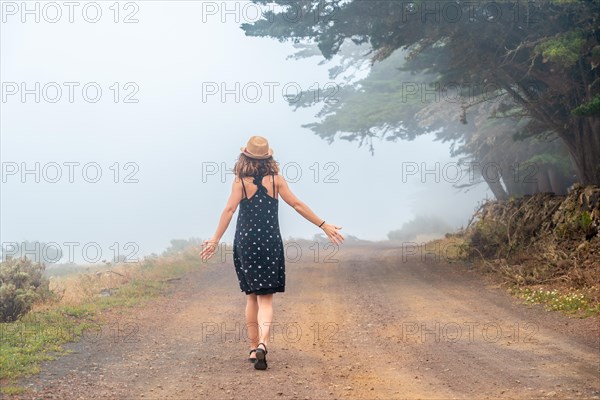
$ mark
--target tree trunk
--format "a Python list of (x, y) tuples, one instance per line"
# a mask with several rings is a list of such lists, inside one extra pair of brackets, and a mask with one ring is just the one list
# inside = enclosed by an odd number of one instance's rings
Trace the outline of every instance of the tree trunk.
[(507, 197), (509, 196), (513, 196), (519, 191), (516, 189), (517, 183), (515, 177), (516, 175), (514, 171), (510, 166), (508, 167), (503, 166), (501, 171), (502, 179), (503, 183), (506, 188)]
[(546, 165), (541, 165), (536, 178), (537, 178), (536, 187), (536, 192), (553, 192), (553, 190), (550, 178), (549, 173), (550, 168)]
[(562, 173), (556, 166), (552, 166), (548, 172), (548, 176), (552, 190), (555, 194), (560, 195), (564, 195), (567, 193), (567, 189), (568, 185), (567, 185)]
[(497, 200), (503, 201), (508, 199), (508, 195), (503, 186), (502, 185), (501, 181), (498, 176), (494, 179), (490, 179), (485, 173), (482, 173), (482, 176), (491, 190)]
[(600, 117), (574, 117), (571, 124), (566, 128), (569, 129), (559, 133), (559, 135), (566, 145), (569, 151), (579, 178), (582, 184), (587, 185), (596, 185), (600, 186)]

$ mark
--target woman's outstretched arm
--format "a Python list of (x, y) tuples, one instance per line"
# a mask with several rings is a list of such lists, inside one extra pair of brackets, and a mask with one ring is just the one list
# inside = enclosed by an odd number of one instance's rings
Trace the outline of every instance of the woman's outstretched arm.
[[(317, 226), (319, 226), (324, 220), (320, 218), (311, 210), (309, 206), (296, 197), (291, 191), (283, 176), (278, 175), (279, 189), (279, 193), (282, 199), (295, 210), (306, 219)], [(332, 224), (324, 223), (321, 227), (332, 242), (336, 244), (341, 244), (345, 238), (337, 231), (343, 228)]]
[(212, 237), (202, 243), (203, 250), (200, 254), (203, 259), (207, 259), (212, 256), (225, 231), (226, 231), (230, 223), (231, 219), (237, 208), (242, 198), (242, 188), (241, 183), (236, 176), (232, 185), (232, 191), (224, 210), (221, 215), (216, 231)]

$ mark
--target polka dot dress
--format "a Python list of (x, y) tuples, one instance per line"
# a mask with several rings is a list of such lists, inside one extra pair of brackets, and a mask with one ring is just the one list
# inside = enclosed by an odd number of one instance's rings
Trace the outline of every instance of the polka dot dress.
[[(265, 294), (285, 291), (285, 273), (284, 250), (278, 222), (278, 199), (270, 196), (262, 183), (263, 176), (254, 176), (253, 184), (257, 185), (257, 191), (251, 198), (247, 197), (243, 179), (242, 181), (244, 197), (240, 203), (236, 230), (233, 244), (234, 264), (239, 283), (240, 289), (246, 293)], [(275, 193), (275, 186), (273, 180), (273, 193)]]

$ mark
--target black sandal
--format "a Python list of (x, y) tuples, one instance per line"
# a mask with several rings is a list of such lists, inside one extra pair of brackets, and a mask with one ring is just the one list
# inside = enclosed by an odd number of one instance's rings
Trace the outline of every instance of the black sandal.
[[(257, 359), (256, 357), (252, 358), (254, 357), (248, 357), (248, 361), (254, 363), (255, 363)], [(250, 349), (249, 355), (250, 355), (254, 352), (256, 352), (256, 349), (252, 349), (251, 351)]]
[[(256, 357), (257, 361), (254, 364), (254, 368), (259, 370), (263, 370), (267, 369), (267, 364), (266, 355), (268, 352), (264, 343), (259, 343), (259, 344), (255, 350), (256, 352)], [(262, 344), (264, 347), (264, 351), (263, 349), (258, 347)]]

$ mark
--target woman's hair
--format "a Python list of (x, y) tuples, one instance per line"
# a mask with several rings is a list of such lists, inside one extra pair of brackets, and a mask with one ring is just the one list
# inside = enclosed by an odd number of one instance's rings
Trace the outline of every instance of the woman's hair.
[(240, 153), (239, 157), (234, 166), (233, 170), (236, 176), (240, 178), (250, 176), (261, 175), (278, 174), (279, 168), (277, 164), (272, 156), (266, 159), (257, 159), (251, 158), (242, 153)]

